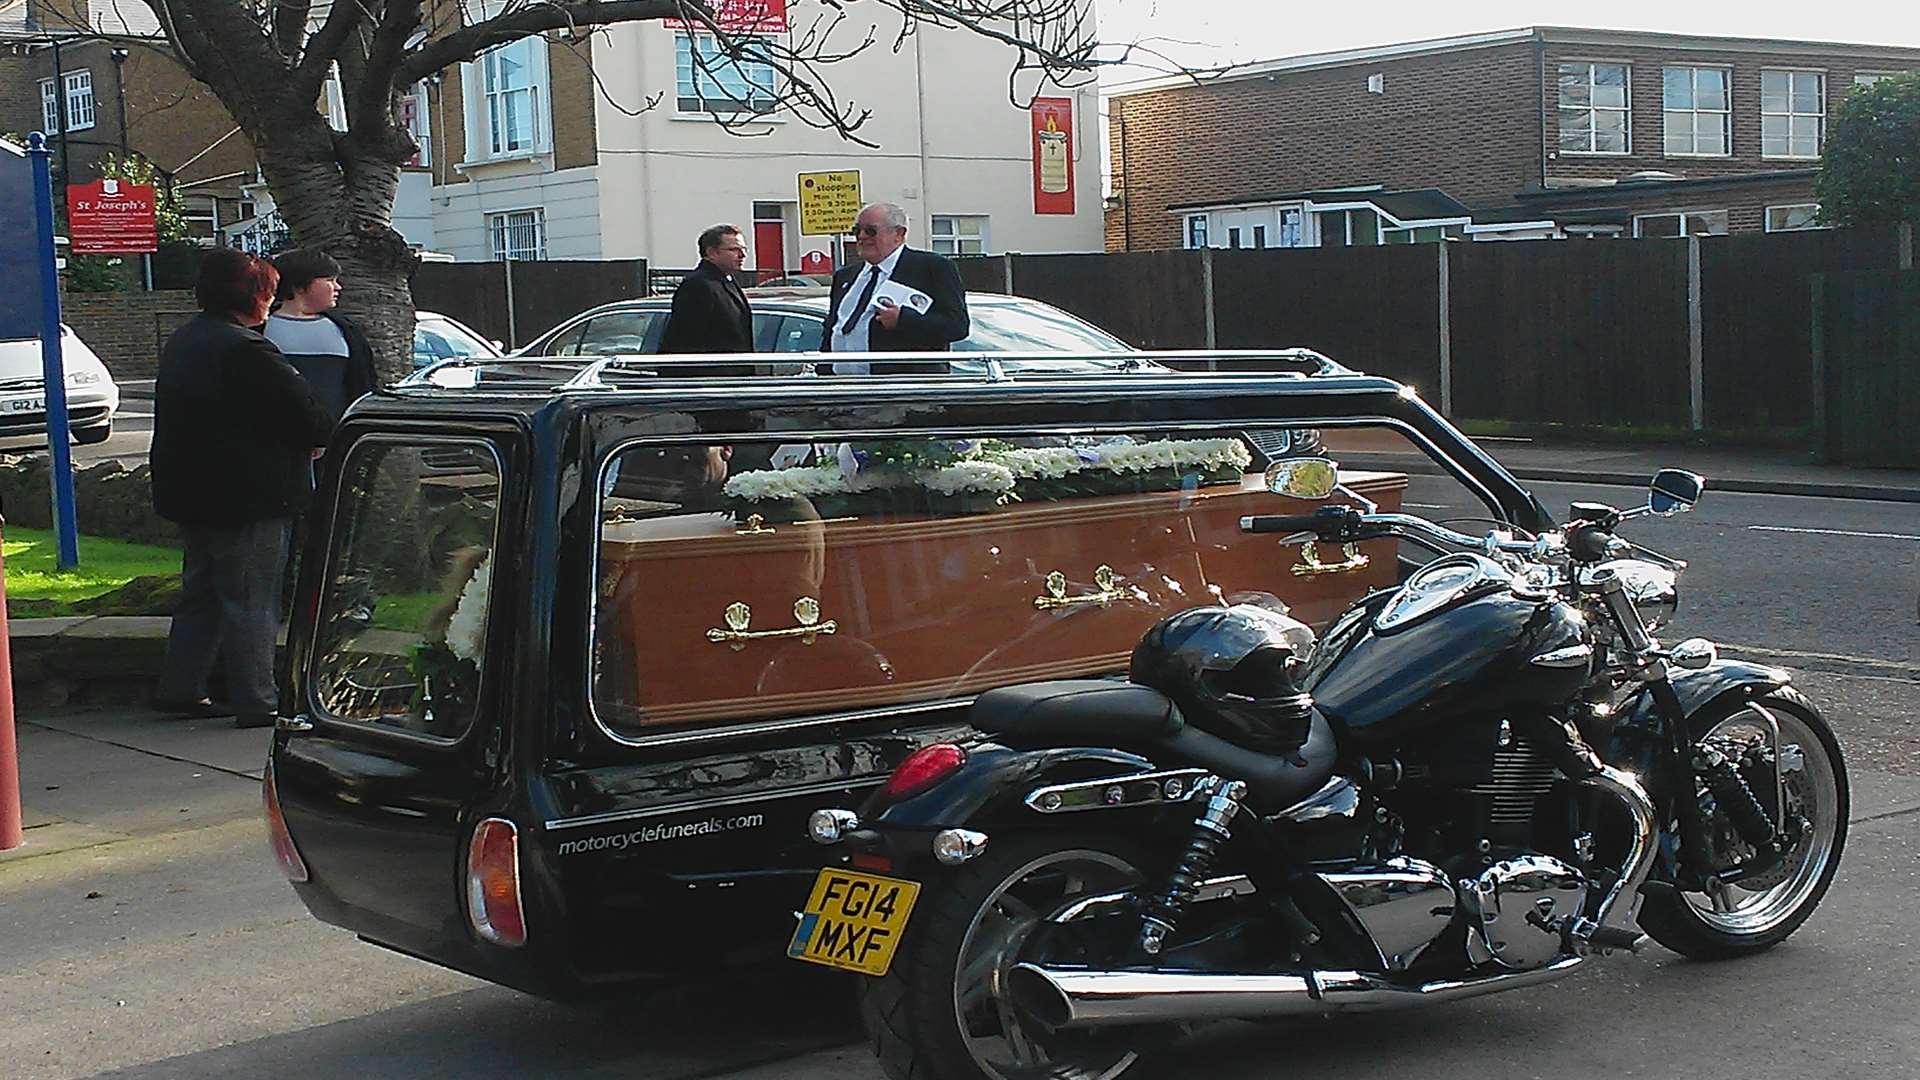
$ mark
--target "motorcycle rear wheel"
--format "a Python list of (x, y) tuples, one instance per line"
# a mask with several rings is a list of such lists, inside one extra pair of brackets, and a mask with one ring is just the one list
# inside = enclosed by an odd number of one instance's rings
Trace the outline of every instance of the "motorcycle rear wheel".
[(1005, 976), (1015, 963), (1033, 958), (1029, 940), (1047, 917), (1078, 898), (1131, 888), (1142, 883), (1144, 860), (1137, 846), (1117, 837), (1086, 833), (1022, 838), (990, 845), (988, 852), (950, 874), (927, 880), (908, 937), (885, 978), (860, 980), (861, 1016), (875, 1054), (890, 1080), (1015, 1080), (1029, 1076), (1066, 1080), (1115, 1080), (1138, 1064), (1140, 1055), (1128, 1029), (1050, 1033), (1020, 1013), (1005, 992)]
[[(1648, 895), (1639, 917), (1640, 926), (1662, 946), (1697, 959), (1727, 959), (1761, 952), (1786, 939), (1808, 919), (1825, 895), (1835, 875), (1844, 846), (1850, 809), (1850, 790), (1841, 750), (1831, 729), (1812, 702), (1792, 688), (1781, 688), (1753, 702), (1779, 720), (1782, 751), (1797, 749), (1800, 766), (1786, 773), (1788, 804), (1809, 819), (1809, 829), (1778, 866), (1763, 875), (1760, 888), (1724, 886), (1713, 892), (1671, 892)], [(1734, 702), (1693, 718), (1698, 739), (1731, 746), (1748, 737), (1765, 737), (1765, 719), (1745, 702)], [(1756, 796), (1770, 809), (1774, 800), (1767, 791), (1755, 789)], [(1729, 861), (1717, 849), (1712, 860), (1717, 866)]]

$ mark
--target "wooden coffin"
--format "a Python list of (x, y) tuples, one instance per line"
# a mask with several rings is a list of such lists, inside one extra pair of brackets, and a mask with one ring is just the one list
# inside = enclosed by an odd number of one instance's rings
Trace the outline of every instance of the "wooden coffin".
[[(1009, 683), (1123, 672), (1137, 639), (1159, 618), (1187, 607), (1220, 602), (1285, 602), (1301, 620), (1321, 627), (1365, 591), (1392, 584), (1396, 577), (1394, 541), (1363, 543), (1353, 555), (1329, 545), (1313, 553), (1238, 529), (1243, 514), (1303, 512), (1309, 504), (1269, 493), (1253, 473), (1237, 485), (1028, 503), (944, 518), (851, 518), (749, 528), (720, 513), (608, 522), (603, 530), (596, 703), (602, 716), (622, 726), (657, 727), (819, 714), (949, 699)], [(1349, 473), (1342, 479), (1387, 511), (1398, 511), (1407, 479), (1399, 474)]]

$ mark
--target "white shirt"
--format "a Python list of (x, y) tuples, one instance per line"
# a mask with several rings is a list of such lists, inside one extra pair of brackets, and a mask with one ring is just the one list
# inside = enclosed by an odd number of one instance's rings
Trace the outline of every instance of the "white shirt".
[[(865, 292), (876, 265), (879, 271), (879, 284), (889, 282), (905, 247), (904, 243), (877, 264), (864, 264), (848, 288), (834, 314), (830, 343), (832, 352), (862, 353), (871, 351), (870, 336), (871, 315), (864, 315), (857, 319), (851, 332), (843, 333), (841, 328), (856, 311), (859, 299)], [(845, 374), (868, 374), (871, 366), (863, 361), (837, 361), (833, 362), (835, 372)]]

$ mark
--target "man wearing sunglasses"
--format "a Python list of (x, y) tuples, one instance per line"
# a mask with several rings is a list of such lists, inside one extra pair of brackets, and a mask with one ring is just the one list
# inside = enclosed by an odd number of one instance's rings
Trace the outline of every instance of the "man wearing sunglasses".
[[(944, 352), (971, 332), (964, 287), (955, 266), (941, 254), (905, 247), (909, 219), (904, 209), (888, 202), (866, 206), (857, 217), (853, 232), (861, 261), (834, 274), (829, 309), (831, 322), (821, 349), (838, 353), (891, 352)], [(944, 359), (921, 362), (892, 362), (879, 366), (880, 373), (945, 373), (949, 369)], [(875, 366), (867, 361), (848, 359), (820, 366), (824, 374), (861, 374), (873, 372)]]

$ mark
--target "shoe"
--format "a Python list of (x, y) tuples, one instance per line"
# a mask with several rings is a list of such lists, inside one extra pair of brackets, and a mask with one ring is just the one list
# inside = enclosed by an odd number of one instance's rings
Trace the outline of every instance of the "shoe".
[(267, 728), (275, 725), (277, 718), (274, 713), (237, 713), (234, 718), (234, 727), (244, 729)]
[(152, 709), (168, 718), (200, 718), (233, 715), (233, 710), (219, 703), (208, 700), (197, 701), (164, 699), (155, 697), (149, 703)]

